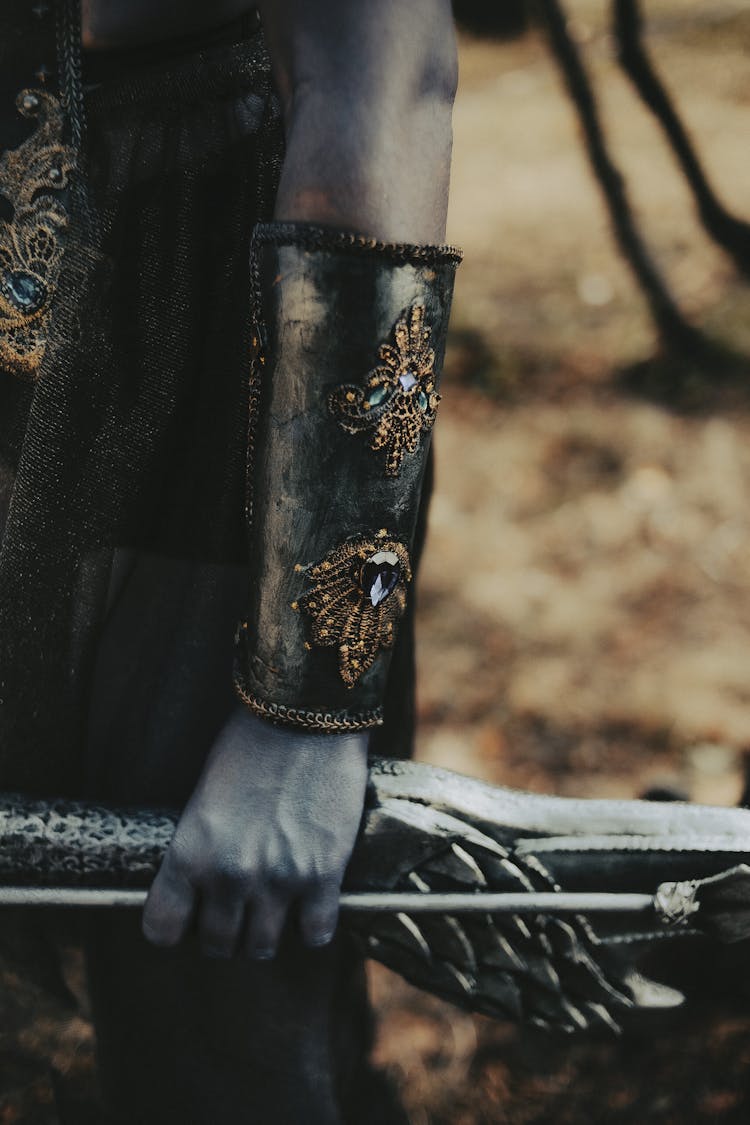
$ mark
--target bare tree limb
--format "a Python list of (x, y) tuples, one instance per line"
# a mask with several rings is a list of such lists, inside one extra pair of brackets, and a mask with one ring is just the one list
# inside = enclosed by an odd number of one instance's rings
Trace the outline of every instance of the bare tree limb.
[(551, 48), (579, 117), (589, 161), (603, 194), (618, 245), (645, 295), (664, 344), (668, 349), (692, 356), (705, 350), (706, 342), (701, 333), (687, 322), (680, 311), (666, 283), (652, 259), (637, 226), (624, 178), (609, 151), (592, 85), (576, 45), (568, 30), (566, 16), (558, 0), (539, 0), (538, 6), (543, 17)]
[(750, 224), (732, 215), (719, 201), (697, 154), (694, 146), (660, 78), (654, 69), (643, 44), (643, 22), (638, 0), (613, 0), (613, 15), (619, 62), (640, 96), (659, 122), (691, 188), (701, 222), (709, 235), (726, 251), (740, 271), (750, 277)]

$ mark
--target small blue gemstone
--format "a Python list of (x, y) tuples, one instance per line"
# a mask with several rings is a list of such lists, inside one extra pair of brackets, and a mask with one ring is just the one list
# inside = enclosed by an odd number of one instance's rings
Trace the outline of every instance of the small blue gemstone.
[(32, 275), (24, 271), (7, 271), (3, 276), (2, 283), (3, 294), (20, 310), (26, 312), (36, 311), (43, 304), (46, 294), (46, 289), (43, 283)]
[(398, 378), (404, 391), (410, 391), (417, 383), (417, 379), (411, 370), (408, 370)]
[(377, 607), (391, 595), (399, 580), (401, 573), (398, 557), (392, 552), (381, 551), (375, 554), (363, 565), (361, 573), (361, 587), (364, 594), (370, 600), (373, 607)]
[(368, 397), (367, 402), (372, 407), (378, 406), (385, 400), (389, 393), (389, 387), (385, 384), (381, 384), (372, 391)]
[(424, 413), (426, 413), (428, 409), (429, 405), (429, 401), (427, 396), (424, 391), (420, 391), (418, 395), (417, 401), (419, 409)]

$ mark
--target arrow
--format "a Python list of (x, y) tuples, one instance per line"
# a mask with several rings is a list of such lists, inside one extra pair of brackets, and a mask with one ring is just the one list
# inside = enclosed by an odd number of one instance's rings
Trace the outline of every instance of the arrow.
[[(646, 894), (544, 892), (511, 893), (343, 893), (340, 898), (340, 908), (349, 912), (443, 914), (466, 913), (504, 914), (531, 913), (570, 914), (586, 913), (647, 913), (654, 910), (654, 897)], [(118, 908), (140, 908), (145, 903), (147, 891), (98, 888), (0, 886), (0, 906), (32, 906)]]
[[(680, 927), (692, 921), (724, 941), (733, 942), (750, 936), (750, 867), (740, 865), (715, 876), (701, 880), (661, 883), (653, 896), (641, 893), (576, 892), (450, 893), (350, 892), (340, 895), (340, 909), (349, 913), (446, 915), (461, 914), (513, 915), (520, 914), (576, 915), (603, 914), (652, 915), (666, 927)], [(87, 908), (142, 908), (148, 892), (142, 889), (12, 886), (0, 886), (0, 906)]]

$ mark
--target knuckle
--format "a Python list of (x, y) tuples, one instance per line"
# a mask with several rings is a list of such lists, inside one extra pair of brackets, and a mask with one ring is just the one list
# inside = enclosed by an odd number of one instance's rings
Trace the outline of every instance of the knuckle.
[(338, 922), (338, 912), (337, 905), (329, 901), (320, 901), (322, 902), (311, 903), (303, 915), (301, 927), (303, 940), (306, 945), (313, 948), (326, 946), (333, 940)]
[(226, 849), (219, 852), (214, 856), (210, 864), (209, 878), (211, 882), (226, 890), (232, 896), (239, 894), (245, 895), (257, 883), (257, 872), (253, 864), (230, 850)]
[(343, 877), (343, 868), (327, 865), (325, 867), (317, 871), (311, 881), (311, 885), (317, 897), (327, 901), (337, 901)]
[(341, 880), (343, 873), (343, 868), (339, 863), (335, 855), (311, 860), (304, 870), (300, 872), (298, 879), (298, 886), (306, 891), (308, 896), (316, 896), (320, 894), (334, 893)]
[(211, 871), (211, 882), (231, 892), (238, 890), (246, 881), (246, 874), (241, 867), (232, 861), (222, 857), (213, 864)]
[(258, 886), (259, 896), (265, 897), (272, 900), (284, 901), (293, 897), (305, 887), (305, 877), (298, 867), (285, 866), (262, 872), (258, 880)]
[(335, 924), (324, 925), (308, 926), (303, 932), (303, 941), (306, 946), (313, 949), (323, 948), (327, 946), (332, 942), (335, 932)]
[(320, 882), (336, 890), (342, 882), (347, 863), (347, 860), (334, 856), (324, 867), (320, 875)]
[(277, 889), (280, 896), (287, 899), (292, 899), (300, 897), (307, 894), (312, 884), (311, 876), (304, 872), (298, 870), (288, 874), (277, 884)]
[(173, 837), (165, 854), (163, 865), (165, 869), (180, 872), (190, 866), (191, 861), (192, 851), (187, 840), (183, 836), (178, 830)]
[(268, 880), (268, 866), (264, 861), (263, 856), (256, 850), (238, 848), (230, 857), (230, 864), (237, 880), (247, 887), (254, 889), (260, 889)]
[(188, 853), (187, 849), (170, 846), (154, 884), (167, 893), (173, 894), (185, 886), (194, 885), (199, 881), (199, 869), (197, 858)]
[(169, 925), (165, 925), (163, 921), (144, 916), (141, 927), (144, 938), (152, 945), (163, 948), (169, 948), (175, 946), (179, 940), (179, 933), (176, 928)]

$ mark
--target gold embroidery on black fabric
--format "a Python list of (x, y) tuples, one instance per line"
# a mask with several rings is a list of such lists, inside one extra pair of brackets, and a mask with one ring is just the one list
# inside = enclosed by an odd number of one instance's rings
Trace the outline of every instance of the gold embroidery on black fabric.
[(340, 674), (345, 684), (351, 688), (372, 665), (380, 650), (392, 647), (395, 639), (395, 628), (406, 607), (406, 588), (412, 577), (408, 551), (404, 545), (388, 536), (385, 530), (374, 536), (353, 539), (334, 549), (322, 561), (307, 570), (308, 590), (293, 608), (302, 610), (310, 618), (312, 642), (320, 647), (338, 647)]
[(0, 220), (0, 367), (30, 380), (37, 376), (46, 345), (50, 303), (57, 283), (62, 255), (61, 233), (69, 223), (67, 213), (61, 202), (51, 194), (66, 188), (75, 163), (74, 149), (63, 143), (64, 114), (58, 100), (48, 92), (40, 90), (23, 90), (15, 102), (22, 116), (36, 119), (36, 128), (33, 134), (14, 150), (7, 150), (0, 157), (0, 192), (14, 208), (11, 221)]
[(433, 425), (440, 396), (435, 392), (434, 352), (430, 345), (431, 329), (425, 325), (425, 308), (416, 304), (396, 322), (393, 334), (394, 344), (382, 344), (378, 352), (383, 363), (370, 372), (364, 387), (349, 384), (338, 387), (328, 397), (329, 408), (343, 429), (350, 433), (369, 433), (370, 448), (375, 451), (384, 450), (386, 459), (385, 471), (388, 476), (398, 476), (404, 456), (416, 452), (422, 433), (430, 430)]

